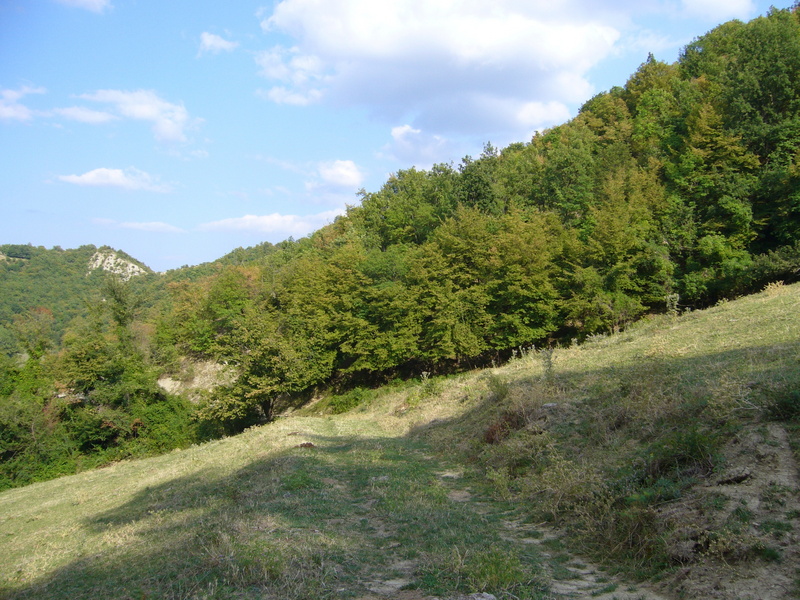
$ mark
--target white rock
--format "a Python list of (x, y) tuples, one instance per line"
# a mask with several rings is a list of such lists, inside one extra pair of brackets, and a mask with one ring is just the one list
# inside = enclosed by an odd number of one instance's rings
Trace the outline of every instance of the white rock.
[(99, 269), (116, 274), (124, 281), (127, 281), (133, 277), (146, 274), (146, 270), (131, 262), (119, 257), (114, 251), (97, 251), (90, 260), (88, 266), (89, 272)]

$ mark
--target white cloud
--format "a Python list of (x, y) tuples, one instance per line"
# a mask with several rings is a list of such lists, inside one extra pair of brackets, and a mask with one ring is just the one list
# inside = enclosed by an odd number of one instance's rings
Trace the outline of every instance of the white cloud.
[(394, 160), (425, 169), (429, 168), (443, 156), (454, 156), (458, 153), (454, 143), (439, 135), (430, 135), (410, 125), (406, 124), (391, 128), (392, 142), (384, 147), (381, 155), (387, 155)]
[(112, 114), (107, 112), (93, 110), (84, 107), (72, 106), (74, 107), (58, 108), (53, 110), (53, 112), (68, 119), (91, 124), (99, 124), (109, 122), (118, 118)]
[(200, 37), (201, 41), (200, 47), (198, 55), (201, 55), (205, 53), (212, 53), (216, 54), (224, 51), (229, 52), (233, 50), (239, 46), (239, 43), (226, 40), (220, 36), (207, 32), (203, 32)]
[(299, 237), (306, 235), (333, 221), (338, 216), (344, 214), (343, 208), (311, 215), (303, 216), (275, 213), (268, 215), (247, 215), (242, 217), (225, 219), (201, 225), (197, 228), (202, 231), (231, 232), (247, 232)]
[(138, 190), (160, 192), (170, 192), (170, 186), (161, 184), (146, 172), (133, 168), (123, 170), (119, 169), (99, 168), (80, 175), (67, 175), (59, 176), (58, 179), (64, 182), (82, 186), (101, 187), (116, 187), (131, 190)]
[(117, 90), (99, 90), (93, 93), (80, 95), (82, 99), (110, 105), (123, 117), (150, 122), (156, 139), (165, 142), (186, 142), (185, 130), (195, 122), (190, 117), (188, 112), (183, 105), (168, 102), (159, 97), (154, 91), (148, 90), (125, 91)]
[[(491, 3), (460, 0), (433, 3), (426, 0), (339, 0), (281, 0), (262, 22), (263, 31), (292, 37), (292, 46), (276, 45), (256, 56), (261, 75), (276, 83), (263, 97), (274, 102), (303, 105), (321, 101), (347, 106), (366, 106), (390, 121), (405, 120), (415, 127), (435, 133), (494, 134), (499, 131), (524, 132), (550, 124), (549, 117), (568, 103), (580, 103), (594, 92), (585, 74), (611, 52), (621, 34), (611, 15), (593, 8), (584, 0), (495, 0)], [(501, 112), (489, 115), (485, 108), (492, 107)], [(540, 115), (539, 123), (530, 119)]]
[(110, 227), (143, 231), (157, 233), (185, 233), (185, 230), (163, 222), (120, 222), (110, 219), (96, 218), (91, 221), (95, 224), (106, 227)]
[(294, 92), (282, 86), (276, 86), (266, 91), (258, 90), (257, 95), (262, 98), (273, 102), (277, 104), (285, 104), (297, 106), (305, 106), (319, 102), (322, 95), (320, 90), (313, 89), (302, 92)]
[(646, 57), (648, 53), (652, 53), (657, 56), (664, 51), (669, 51), (684, 46), (690, 42), (693, 36), (687, 35), (680, 39), (672, 37), (666, 34), (648, 29), (640, 29), (623, 42), (618, 50), (631, 52), (641, 56)]
[(276, 45), (271, 49), (257, 53), (255, 59), (257, 64), (260, 68), (260, 74), (266, 78), (288, 84), (288, 89), (285, 85), (275, 86), (266, 91), (259, 91), (258, 95), (277, 104), (285, 104), (303, 106), (319, 102), (322, 96), (322, 92), (319, 88), (326, 80), (323, 62), (317, 56), (301, 54), (297, 48), (286, 49)]
[(567, 106), (559, 102), (550, 101), (545, 103), (541, 102), (528, 102), (515, 106), (517, 113), (517, 118), (519, 122), (526, 125), (531, 128), (544, 126), (551, 126), (568, 120), (570, 116)]
[(0, 119), (27, 121), (34, 117), (35, 113), (31, 109), (20, 103), (21, 99), (30, 94), (41, 94), (46, 93), (46, 89), (42, 87), (21, 86), (23, 87), (14, 90), (10, 89), (0, 89)]
[(755, 3), (751, 0), (682, 0), (682, 4), (687, 13), (691, 15), (706, 19), (712, 22), (719, 22), (736, 18), (743, 19), (747, 19), (753, 16), (756, 11)]
[(364, 180), (364, 176), (354, 162), (350, 160), (336, 160), (334, 161), (320, 163), (318, 170), (319, 175), (324, 183), (333, 187), (346, 188), (359, 188)]
[(301, 53), (297, 47), (287, 49), (280, 46), (276, 46), (271, 49), (257, 53), (255, 59), (261, 70), (260, 74), (267, 78), (291, 83), (298, 86), (324, 80), (324, 63), (319, 57)]
[(122, 228), (158, 233), (183, 233), (186, 232), (182, 229), (163, 222), (123, 222), (118, 225)]
[(17, 89), (0, 89), (0, 120), (15, 120), (26, 121), (38, 117), (50, 117), (56, 115), (72, 120), (92, 124), (100, 124), (123, 118), (149, 122), (156, 139), (162, 142), (187, 142), (186, 130), (200, 123), (202, 119), (192, 119), (183, 105), (168, 102), (150, 90), (125, 91), (117, 90), (99, 90), (93, 93), (78, 95), (77, 98), (108, 105), (109, 110), (97, 110), (80, 106), (75, 106), (35, 111), (22, 104), (21, 100), (27, 95), (47, 93), (44, 87), (23, 86)]
[(110, 0), (55, 0), (58, 2), (67, 6), (84, 9), (101, 14), (106, 8), (110, 8), (111, 6)]

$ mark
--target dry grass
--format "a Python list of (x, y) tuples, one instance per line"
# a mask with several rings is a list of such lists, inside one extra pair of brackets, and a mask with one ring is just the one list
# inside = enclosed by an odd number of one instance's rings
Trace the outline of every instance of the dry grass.
[[(759, 568), (771, 574), (765, 579), (790, 583), (799, 562), (788, 537), (777, 541), (754, 526), (734, 532), (726, 519), (732, 508), (715, 512), (701, 506), (714, 480), (728, 498), (739, 494), (737, 477), (746, 477), (752, 491), (769, 484), (766, 474), (781, 479), (789, 497), (797, 497), (796, 463), (790, 470), (776, 465), (791, 460), (791, 455), (781, 454), (781, 436), (787, 434), (797, 449), (800, 387), (800, 286), (772, 285), (760, 294), (680, 317), (664, 315), (646, 319), (620, 334), (592, 339), (583, 346), (558, 349), (551, 355), (531, 353), (494, 374), (511, 382), (496, 422), (502, 423), (508, 410), (524, 417), (525, 423), (479, 452), (490, 478), (506, 497), (528, 500), (535, 518), (549, 520), (570, 531), (575, 544), (596, 557), (644, 577), (663, 576), (673, 569), (717, 561), (726, 564), (736, 560), (738, 569)], [(776, 516), (765, 509), (751, 519), (756, 523)], [(764, 508), (755, 491), (742, 501)], [(793, 531), (793, 526), (778, 514), (780, 531)], [(753, 440), (752, 431), (764, 430), (761, 440)]]
[[(727, 442), (765, 420), (771, 402), (800, 383), (800, 286), (774, 286), (761, 294), (698, 313), (648, 318), (622, 333), (552, 352), (526, 351), (501, 368), (382, 389), (348, 413), (334, 416), (303, 410), (230, 438), (145, 460), (124, 462), (101, 469), (1, 493), (0, 501), (0, 598), (349, 598), (373, 593), (380, 582), (397, 581), (444, 596), (479, 589), (520, 598), (546, 598), (546, 568), (535, 551), (500, 536), (503, 499), (523, 500), (528, 515), (562, 524), (587, 548), (645, 576), (675, 566), (674, 550), (663, 540), (681, 542), (680, 526), (707, 527), (705, 553), (688, 561), (732, 557), (731, 545), (746, 540), (753, 559), (776, 530), (715, 533), (713, 522), (677, 510), (678, 503), (696, 504), (692, 485), (720, 470)], [(479, 512), (472, 502), (452, 500), (475, 497), (483, 484), (498, 494), (494, 501), (484, 498)], [(456, 484), (442, 473), (465, 473)]]

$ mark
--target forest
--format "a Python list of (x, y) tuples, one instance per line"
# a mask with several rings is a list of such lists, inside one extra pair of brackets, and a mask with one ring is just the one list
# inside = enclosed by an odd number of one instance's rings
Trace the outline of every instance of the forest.
[[(625, 83), (588, 100), (573, 120), (501, 149), (487, 142), (480, 157), (394, 173), (377, 192), (362, 191), (344, 216), (306, 238), (236, 250), (214, 263), (123, 280), (84, 270), (94, 247), (69, 250), (3, 245), (0, 268), (0, 490), (130, 457), (152, 454), (235, 433), (271, 419), (277, 410), (322, 394), (336, 394), (357, 403), (359, 390), (400, 378), (421, 378), (501, 362), (524, 349), (570, 343), (622, 329), (648, 313), (689, 311), (761, 289), (772, 281), (800, 281), (800, 9), (796, 6), (747, 22), (729, 21), (687, 45), (674, 65), (649, 57)], [(185, 358), (228, 364), (236, 378), (195, 402), (167, 393), (156, 384), (159, 375), (176, 373)]]

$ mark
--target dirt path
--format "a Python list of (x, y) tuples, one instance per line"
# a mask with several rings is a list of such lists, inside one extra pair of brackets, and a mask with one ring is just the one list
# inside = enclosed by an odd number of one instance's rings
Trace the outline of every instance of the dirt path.
[[(501, 538), (520, 551), (533, 545), (541, 557), (546, 576), (548, 591), (541, 600), (563, 600), (577, 598), (591, 598), (601, 600), (670, 600), (666, 597), (642, 585), (626, 583), (604, 572), (601, 568), (582, 558), (576, 557), (565, 549), (557, 533), (544, 526), (520, 522), (511, 511), (506, 514), (498, 513), (497, 503), (476, 496), (464, 479), (462, 470), (451, 469), (437, 472), (437, 476), (447, 490), (447, 497), (451, 502), (497, 522), (502, 529)], [(415, 581), (414, 574), (418, 567), (417, 562), (406, 560), (392, 564), (390, 570), (393, 576), (368, 582), (366, 586), (371, 592), (357, 600), (500, 600), (495, 595), (484, 592), (476, 592), (444, 597), (426, 595), (418, 590), (405, 589)]]
[(687, 552), (688, 565), (673, 576), (669, 585), (683, 596), (713, 600), (790, 600), (800, 597), (800, 481), (797, 464), (785, 429), (777, 423), (761, 423), (743, 428), (726, 448), (722, 469), (702, 485), (696, 487), (686, 501), (664, 510), (663, 517), (687, 524), (686, 532), (708, 530), (729, 531), (729, 537), (714, 540), (705, 548), (698, 550), (697, 535), (689, 533), (686, 540), (676, 540), (674, 553)]
[[(557, 600), (572, 598), (592, 598), (602, 600), (668, 600), (668, 598), (641, 585), (626, 583), (604, 572), (601, 568), (582, 558), (577, 557), (565, 549), (557, 532), (541, 524), (532, 524), (522, 523), (511, 514), (508, 518), (500, 518), (500, 524), (504, 530), (501, 536), (505, 541), (517, 546), (533, 545), (538, 549), (548, 576), (549, 590), (548, 599)], [(462, 486), (463, 479), (458, 472), (448, 471), (440, 474), (442, 480), (450, 490), (448, 496), (452, 501), (465, 503), (479, 513), (487, 514), (495, 510), (491, 501), (486, 502), (474, 496), (469, 488)]]

